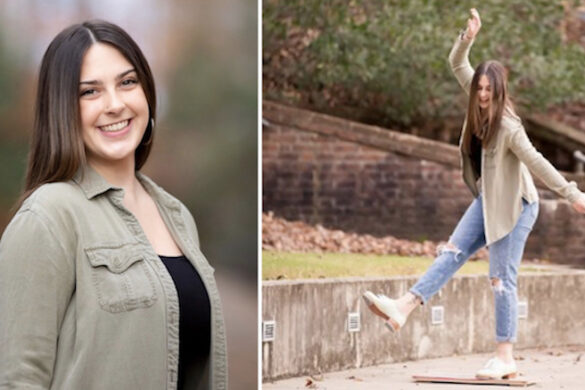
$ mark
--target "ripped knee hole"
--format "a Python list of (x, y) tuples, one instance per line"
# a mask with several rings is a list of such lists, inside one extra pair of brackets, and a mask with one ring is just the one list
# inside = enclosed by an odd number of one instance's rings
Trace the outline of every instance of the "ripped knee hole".
[(491, 278), (491, 283), (492, 289), (496, 292), (504, 292), (504, 289), (503, 284), (500, 278), (494, 277)]
[(450, 242), (448, 242), (448, 243), (440, 245), (437, 248), (437, 256), (440, 256), (444, 254), (451, 253), (453, 256), (453, 260), (457, 262), (463, 260), (463, 252), (454, 244)]
[(452, 252), (457, 254), (461, 252), (461, 250), (451, 242), (447, 242), (446, 244), (442, 244), (437, 247), (437, 255), (439, 255), (446, 252)]

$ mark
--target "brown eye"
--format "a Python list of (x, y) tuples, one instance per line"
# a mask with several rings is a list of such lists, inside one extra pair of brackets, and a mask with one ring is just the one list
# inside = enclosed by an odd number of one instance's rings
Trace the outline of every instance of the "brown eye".
[(128, 86), (137, 84), (137, 80), (133, 78), (129, 78), (131, 79), (126, 79), (121, 82), (122, 86)]
[(93, 95), (94, 93), (95, 95), (96, 91), (95, 89), (85, 89), (87, 90), (82, 90), (80, 94), (80, 97)]

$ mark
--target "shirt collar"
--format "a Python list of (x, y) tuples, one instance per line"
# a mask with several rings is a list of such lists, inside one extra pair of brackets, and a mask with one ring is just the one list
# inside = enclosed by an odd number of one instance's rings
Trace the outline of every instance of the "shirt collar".
[(78, 184), (88, 199), (92, 199), (97, 196), (106, 192), (111, 189), (118, 190), (122, 188), (113, 186), (108, 182), (96, 171), (87, 163), (79, 168), (73, 178), (73, 181)]
[[(92, 199), (111, 190), (120, 191), (122, 195), (124, 190), (111, 184), (94, 169), (88, 164), (83, 165), (85, 166), (80, 167), (73, 178), (73, 181), (78, 184), (88, 199)], [(136, 172), (136, 176), (156, 203), (160, 202), (164, 206), (180, 212), (180, 203), (175, 198), (170, 196), (149, 178), (140, 172)]]
[(140, 172), (135, 172), (138, 179), (155, 202), (160, 204), (165, 207), (180, 211), (180, 202), (171, 196), (153, 181), (149, 177), (145, 175)]

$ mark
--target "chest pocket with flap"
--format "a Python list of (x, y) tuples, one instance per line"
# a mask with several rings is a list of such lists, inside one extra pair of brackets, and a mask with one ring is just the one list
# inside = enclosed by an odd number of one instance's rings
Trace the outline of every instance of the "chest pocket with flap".
[(152, 306), (156, 300), (155, 277), (152, 270), (147, 263), (137, 244), (128, 243), (119, 245), (98, 246), (85, 249), (91, 268), (91, 275), (99, 303), (101, 308), (112, 313), (118, 313)]

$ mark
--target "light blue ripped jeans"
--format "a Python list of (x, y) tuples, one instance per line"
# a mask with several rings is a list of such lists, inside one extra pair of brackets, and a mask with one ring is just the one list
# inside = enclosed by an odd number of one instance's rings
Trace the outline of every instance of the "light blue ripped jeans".
[[(537, 202), (529, 203), (522, 199), (523, 209), (518, 221), (513, 230), (507, 235), (489, 246), (489, 274), (495, 294), (496, 342), (515, 342), (517, 330), (517, 273), (522, 258), (526, 240), (537, 218), (539, 206)], [(419, 297), (424, 304), (439, 290), (467, 260), (474, 253), (485, 245), (484, 223), (483, 219), (482, 198), (480, 194), (470, 205), (456, 227), (449, 241), (455, 248), (447, 246), (440, 248), (434, 262), (427, 271), (409, 291)]]

